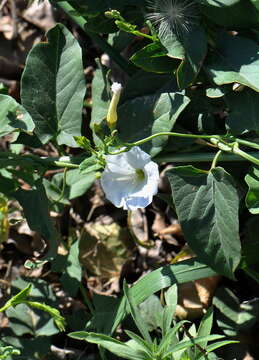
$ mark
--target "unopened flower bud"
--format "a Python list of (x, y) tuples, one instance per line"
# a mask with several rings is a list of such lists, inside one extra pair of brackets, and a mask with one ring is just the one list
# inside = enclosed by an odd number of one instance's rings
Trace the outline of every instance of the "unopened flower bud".
[(113, 130), (115, 129), (117, 121), (117, 107), (122, 89), (122, 85), (120, 83), (114, 82), (111, 87), (113, 94), (110, 105), (108, 110), (107, 117), (107, 123), (110, 129)]

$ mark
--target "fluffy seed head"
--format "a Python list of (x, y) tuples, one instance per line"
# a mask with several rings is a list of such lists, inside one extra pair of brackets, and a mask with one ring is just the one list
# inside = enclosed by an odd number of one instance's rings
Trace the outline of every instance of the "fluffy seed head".
[(191, 28), (197, 21), (198, 16), (197, 13), (196, 2), (193, 0), (146, 0), (147, 7), (150, 11), (150, 13), (146, 15), (146, 19), (150, 20), (154, 26), (158, 29), (158, 34), (161, 39), (165, 39), (168, 35), (169, 37), (173, 32), (178, 38), (182, 37), (185, 33), (189, 32)]

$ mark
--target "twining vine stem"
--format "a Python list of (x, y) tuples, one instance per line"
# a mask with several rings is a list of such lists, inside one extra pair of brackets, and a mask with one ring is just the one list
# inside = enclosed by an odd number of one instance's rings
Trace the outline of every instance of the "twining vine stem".
[[(141, 145), (160, 136), (169, 136), (198, 139), (206, 139), (205, 145), (214, 146), (221, 151), (216, 154), (211, 152), (209, 153), (203, 153), (167, 154), (155, 157), (154, 160), (157, 162), (206, 162), (212, 161), (212, 168), (215, 167), (220, 157), (220, 161), (242, 161), (246, 160), (258, 166), (259, 166), (259, 152), (255, 151), (247, 152), (239, 148), (239, 144), (247, 147), (254, 148), (259, 150), (259, 144), (251, 142), (246, 140), (217, 135), (200, 135), (171, 132), (160, 132), (147, 137), (132, 143), (121, 143), (121, 149), (113, 152), (108, 150), (108, 146), (106, 149), (106, 154), (111, 155), (117, 155), (121, 153), (126, 152), (132, 147)], [(41, 158), (33, 154), (27, 155), (21, 155), (8, 152), (0, 153), (0, 165), (2, 161), (10, 165), (19, 163), (19, 165), (30, 165), (37, 163), (42, 166), (50, 165), (51, 166), (72, 169), (79, 168), (79, 159), (74, 159), (68, 156), (57, 158)]]

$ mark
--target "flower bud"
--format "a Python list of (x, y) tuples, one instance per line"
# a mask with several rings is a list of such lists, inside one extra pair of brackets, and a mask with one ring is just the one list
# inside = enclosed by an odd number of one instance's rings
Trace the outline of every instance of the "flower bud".
[(122, 92), (122, 87), (120, 83), (114, 82), (111, 87), (113, 94), (110, 105), (108, 110), (107, 117), (107, 123), (110, 129), (110, 130), (114, 130), (116, 126), (117, 120), (117, 106), (120, 98), (121, 90)]

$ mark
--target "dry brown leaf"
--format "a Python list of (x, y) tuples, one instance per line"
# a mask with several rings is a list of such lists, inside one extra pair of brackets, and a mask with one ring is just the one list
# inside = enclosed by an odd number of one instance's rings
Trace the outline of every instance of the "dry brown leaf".
[[(193, 319), (202, 317), (206, 310), (210, 305), (213, 296), (220, 280), (221, 280), (221, 276), (220, 275), (216, 276), (210, 277), (205, 278), (179, 285), (178, 290), (178, 303), (175, 315), (181, 319)], [(186, 244), (183, 249), (173, 261), (173, 263), (179, 262), (196, 256)]]
[(130, 258), (131, 254), (128, 244), (130, 241), (130, 236), (128, 230), (119, 226), (117, 223), (106, 224), (102, 224), (97, 220), (96, 222), (92, 222), (85, 225), (80, 238), (80, 250), (79, 257), (82, 265), (88, 272), (98, 278), (99, 282), (103, 284), (111, 283), (119, 279), (122, 267), (126, 261)]

